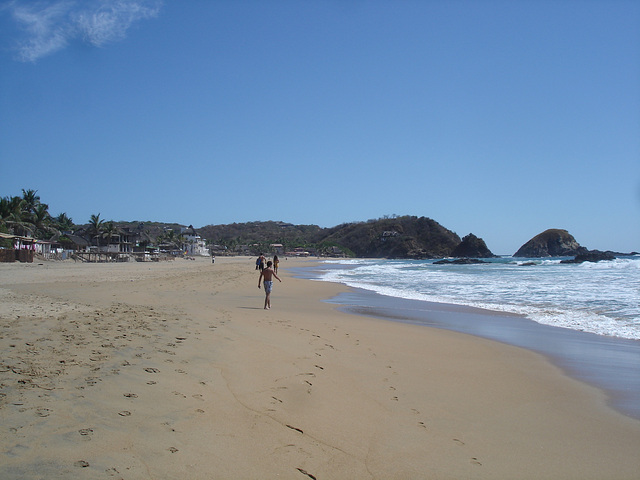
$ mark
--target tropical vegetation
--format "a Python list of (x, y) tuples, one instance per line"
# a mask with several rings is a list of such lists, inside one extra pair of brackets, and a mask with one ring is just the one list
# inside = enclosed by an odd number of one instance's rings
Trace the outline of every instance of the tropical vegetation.
[(22, 189), (22, 196), (9, 196), (0, 198), (0, 232), (46, 240), (61, 232), (73, 229), (73, 222), (65, 212), (55, 217), (50, 215), (48, 205), (42, 202), (36, 191)]

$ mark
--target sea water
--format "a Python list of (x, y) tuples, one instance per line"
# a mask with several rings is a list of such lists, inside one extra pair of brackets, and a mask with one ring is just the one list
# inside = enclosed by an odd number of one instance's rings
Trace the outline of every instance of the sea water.
[(613, 337), (640, 340), (640, 256), (626, 256), (612, 261), (588, 262), (577, 264), (561, 263), (562, 258), (536, 259), (506, 257), (484, 260), (488, 263), (465, 265), (439, 265), (430, 260), (342, 259), (324, 261), (315, 272), (315, 279), (339, 283), (393, 297), (476, 307), (490, 310), (520, 314), (538, 323)]

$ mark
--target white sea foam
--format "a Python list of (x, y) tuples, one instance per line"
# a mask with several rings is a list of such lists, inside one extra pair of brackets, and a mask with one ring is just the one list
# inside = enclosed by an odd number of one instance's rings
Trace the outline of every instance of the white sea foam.
[(505, 258), (493, 260), (489, 263), (476, 265), (435, 265), (430, 261), (362, 260), (334, 260), (326, 262), (327, 269), (321, 272), (320, 280), (336, 282), (390, 296), (409, 299), (465, 305), (499, 311), (521, 314), (539, 323), (599, 334), (640, 340), (640, 257), (627, 257), (611, 261), (576, 264), (561, 264), (559, 259), (521, 259)]

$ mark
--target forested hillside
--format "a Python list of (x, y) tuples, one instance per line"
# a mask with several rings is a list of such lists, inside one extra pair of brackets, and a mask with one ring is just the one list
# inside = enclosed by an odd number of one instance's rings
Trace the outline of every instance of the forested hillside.
[[(343, 255), (374, 258), (438, 258), (450, 256), (461, 243), (460, 237), (430, 218), (411, 216), (395, 216), (360, 222), (345, 223), (331, 228), (323, 228), (316, 225), (296, 225), (280, 221), (247, 222), (222, 225), (208, 225), (194, 229), (208, 244), (219, 246), (223, 251), (236, 253), (240, 252), (271, 251), (273, 244), (281, 244), (286, 252), (300, 247), (321, 255)], [(69, 242), (69, 236), (78, 233), (90, 239), (102, 238), (107, 242), (121, 230), (134, 235), (138, 244), (151, 247), (163, 244), (174, 244), (180, 250), (182, 230), (187, 226), (176, 223), (165, 223), (149, 221), (114, 221), (101, 218), (99, 213), (90, 217), (88, 223), (76, 224), (64, 213), (54, 218), (47, 213), (49, 206), (41, 201), (35, 190), (23, 190), (23, 197), (5, 197), (0, 199), (0, 231), (8, 234), (25, 235), (52, 242)], [(481, 239), (473, 237), (474, 241), (465, 246), (465, 256), (492, 256)], [(12, 243), (5, 238), (6, 247)], [(483, 249), (475, 248), (479, 244)]]
[(314, 225), (294, 225), (282, 222), (254, 222), (226, 225), (211, 225), (198, 229), (201, 236), (214, 244), (221, 245), (233, 250), (239, 245), (247, 245), (258, 244), (263, 245), (265, 250), (272, 243), (282, 244), (287, 251), (297, 247), (306, 247), (314, 250), (321, 254), (328, 254), (340, 251), (346, 254), (361, 257), (416, 258), (437, 258), (447, 256), (461, 243), (460, 237), (433, 220), (425, 217), (403, 216), (343, 224), (332, 228), (324, 228)]

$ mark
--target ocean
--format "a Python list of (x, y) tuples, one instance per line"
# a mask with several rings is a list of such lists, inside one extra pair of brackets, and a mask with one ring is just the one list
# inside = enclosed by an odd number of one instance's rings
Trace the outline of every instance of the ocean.
[(470, 265), (435, 265), (433, 260), (414, 261), (410, 260), (328, 260), (323, 262), (324, 269), (319, 269), (317, 279), (339, 283), (393, 297), (468, 306), (523, 315), (537, 323), (616, 337), (640, 340), (640, 255), (595, 263), (561, 264), (562, 258), (546, 259), (533, 259), (506, 257), (485, 260), (489, 263)]
[(610, 404), (623, 413), (640, 419), (640, 255), (595, 263), (561, 264), (562, 258), (538, 259), (507, 257), (484, 260), (488, 263), (467, 265), (438, 265), (431, 260), (343, 259), (321, 260), (317, 266), (299, 270), (297, 275), (313, 280), (339, 283), (351, 287), (351, 291), (329, 300), (350, 312), (463, 332), (534, 350), (545, 355), (572, 376), (603, 389), (609, 396)]

